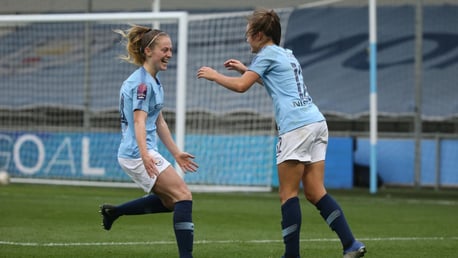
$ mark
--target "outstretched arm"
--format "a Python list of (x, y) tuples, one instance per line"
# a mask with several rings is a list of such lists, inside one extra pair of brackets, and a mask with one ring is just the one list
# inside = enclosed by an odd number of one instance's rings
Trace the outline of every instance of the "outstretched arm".
[[(233, 70), (238, 72), (243, 75), (248, 69), (243, 63), (238, 60), (234, 59), (230, 59), (224, 62), (224, 66), (229, 70)], [(255, 81), (263, 86), (263, 82), (261, 78), (259, 76), (259, 79)]]
[(227, 69), (231, 70), (235, 70), (242, 74), (240, 77), (234, 77), (226, 76), (220, 73), (209, 67), (202, 67), (198, 70), (197, 74), (197, 78), (203, 78), (208, 80), (213, 81), (230, 90), (241, 93), (246, 91), (256, 82), (260, 79), (259, 75), (256, 73), (251, 71), (247, 71), (247, 68), (240, 62), (236, 60), (227, 60), (224, 64)]

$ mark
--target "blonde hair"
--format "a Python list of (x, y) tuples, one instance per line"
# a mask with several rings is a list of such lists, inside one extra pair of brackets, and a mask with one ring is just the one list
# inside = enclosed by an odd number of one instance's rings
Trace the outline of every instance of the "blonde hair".
[(168, 36), (168, 34), (160, 30), (152, 29), (148, 27), (136, 25), (131, 25), (131, 27), (125, 31), (121, 30), (115, 30), (115, 32), (121, 35), (126, 42), (126, 47), (127, 55), (123, 55), (119, 56), (119, 58), (130, 63), (134, 64), (138, 66), (142, 66), (146, 59), (144, 54), (144, 50), (154, 45), (158, 37), (163, 36)]

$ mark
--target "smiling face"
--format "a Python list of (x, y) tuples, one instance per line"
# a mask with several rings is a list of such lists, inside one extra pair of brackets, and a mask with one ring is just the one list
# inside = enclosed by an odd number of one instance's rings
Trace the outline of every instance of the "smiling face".
[(164, 34), (164, 35), (159, 36), (151, 46), (145, 49), (145, 53), (146, 57), (145, 65), (148, 71), (154, 76), (160, 71), (166, 71), (169, 61), (173, 54), (172, 53), (173, 48), (172, 47), (172, 42), (169, 36)]

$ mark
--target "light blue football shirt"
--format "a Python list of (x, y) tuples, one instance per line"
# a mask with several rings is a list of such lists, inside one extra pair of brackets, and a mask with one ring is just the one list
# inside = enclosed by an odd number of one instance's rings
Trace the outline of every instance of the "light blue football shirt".
[(134, 119), (133, 114), (135, 110), (144, 110), (147, 114), (146, 126), (147, 146), (148, 150), (157, 150), (156, 121), (160, 112), (163, 107), (164, 97), (164, 93), (158, 77), (155, 79), (142, 67), (140, 67), (129, 76), (123, 83), (120, 92), (119, 108), (121, 117), (121, 125), (122, 137), (118, 152), (118, 157), (127, 158), (140, 158), (140, 154), (135, 135), (134, 126)]
[(293, 54), (291, 50), (280, 47), (276, 45), (270, 45), (261, 49), (254, 57), (248, 69), (256, 73), (260, 76), (267, 91), (273, 101), (277, 126), (280, 135), (306, 125), (325, 120), (324, 117), (312, 100), (303, 81), (302, 70), (300, 64)]

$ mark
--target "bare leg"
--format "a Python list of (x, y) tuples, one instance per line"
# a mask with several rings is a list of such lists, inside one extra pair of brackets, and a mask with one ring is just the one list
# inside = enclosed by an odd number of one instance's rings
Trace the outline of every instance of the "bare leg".
[(304, 173), (302, 177), (302, 181), (304, 190), (304, 194), (307, 200), (313, 204), (315, 204), (327, 193), (324, 184), (324, 171), (325, 161), (317, 161), (319, 162), (311, 163), (305, 165)]

